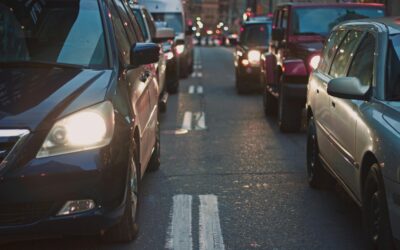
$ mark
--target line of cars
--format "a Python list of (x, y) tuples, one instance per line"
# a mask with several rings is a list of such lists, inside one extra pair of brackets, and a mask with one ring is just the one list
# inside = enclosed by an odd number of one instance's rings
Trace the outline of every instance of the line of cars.
[[(337, 181), (361, 208), (368, 246), (372, 249), (393, 249), (400, 247), (400, 168), (398, 154), (400, 147), (400, 17), (384, 18), (384, 6), (380, 4), (336, 4), (332, 5), (310, 4), (287, 4), (277, 7), (273, 19), (269, 23), (272, 27), (269, 38), (269, 50), (265, 53), (261, 50), (256, 54), (257, 46), (251, 46), (247, 43), (248, 31), (255, 24), (254, 20), (243, 24), (241, 40), (235, 52), (237, 73), (244, 72), (237, 77), (237, 88), (239, 93), (251, 84), (263, 88), (264, 110), (267, 116), (278, 114), (279, 129), (283, 132), (299, 131), (303, 107), (306, 107), (307, 131), (307, 165), (308, 183), (313, 188), (325, 188)], [(244, 75), (253, 77), (244, 82), (239, 76)], [(265, 39), (265, 34), (256, 29), (259, 34)]]
[(178, 90), (180, 63), (185, 60), (172, 60), (180, 55), (175, 31), (167, 27), (156, 27), (150, 14), (146, 9), (123, 0), (30, 0), (12, 1), (0, 0), (0, 242), (22, 239), (82, 235), (99, 235), (105, 240), (111, 242), (124, 242), (132, 240), (137, 232), (138, 205), (140, 201), (140, 182), (146, 171), (156, 171), (160, 165), (160, 135), (159, 112), (165, 105), (168, 90), (173, 93)]

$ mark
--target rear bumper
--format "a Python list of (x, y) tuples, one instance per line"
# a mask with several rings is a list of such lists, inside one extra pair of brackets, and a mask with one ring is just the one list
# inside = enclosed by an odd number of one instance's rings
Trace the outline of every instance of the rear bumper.
[(283, 83), (281, 87), (285, 95), (285, 97), (302, 101), (305, 103), (307, 95), (307, 86), (306, 84), (296, 83)]

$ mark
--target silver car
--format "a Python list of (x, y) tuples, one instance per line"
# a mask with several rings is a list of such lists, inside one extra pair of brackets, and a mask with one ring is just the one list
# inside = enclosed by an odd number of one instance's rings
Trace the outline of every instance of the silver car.
[(335, 27), (325, 45), (321, 55), (321, 60), (317, 69), (311, 74), (308, 85), (307, 102), (308, 131), (307, 142), (307, 164), (308, 180), (311, 187), (320, 188), (329, 183), (332, 175), (339, 182), (361, 208), (368, 238), (372, 247), (380, 249), (393, 249), (400, 238), (400, 20), (395, 18), (377, 20), (351, 21)]

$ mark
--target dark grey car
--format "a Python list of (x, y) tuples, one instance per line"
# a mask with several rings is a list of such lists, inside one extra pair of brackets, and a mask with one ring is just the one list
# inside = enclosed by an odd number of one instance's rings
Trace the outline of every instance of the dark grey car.
[(311, 187), (320, 188), (329, 182), (329, 173), (334, 176), (362, 209), (368, 236), (371, 245), (381, 249), (392, 249), (400, 236), (400, 114), (400, 23), (398, 18), (349, 22), (335, 27), (325, 45), (318, 68), (311, 74), (308, 85), (307, 103), (308, 125), (307, 160), (308, 179)]

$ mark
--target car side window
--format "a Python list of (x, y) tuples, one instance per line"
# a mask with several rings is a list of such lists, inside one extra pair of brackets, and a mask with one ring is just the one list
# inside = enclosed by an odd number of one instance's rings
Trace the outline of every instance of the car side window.
[(352, 56), (353, 56), (352, 53), (357, 45), (362, 36), (362, 32), (353, 30), (353, 31), (348, 32), (336, 52), (336, 54), (333, 60), (330, 72), (330, 75), (334, 78), (342, 77), (346, 75), (347, 71), (348, 62), (350, 61)]
[(336, 51), (346, 32), (345, 30), (339, 30), (332, 32), (330, 36), (326, 42), (323, 49), (321, 61), (319, 65), (319, 69), (321, 72), (328, 73), (331, 62)]
[(145, 25), (144, 18), (141, 11), (138, 9), (136, 9), (134, 10), (136, 19), (143, 34), (145, 40), (148, 40), (150, 37), (148, 33)]
[(131, 9), (126, 1), (123, 1), (123, 4), (125, 8), (132, 26), (133, 26), (133, 30), (134, 29), (137, 41), (138, 42), (143, 42), (144, 40), (143, 34), (132, 11), (132, 9)]
[(360, 44), (355, 54), (350, 66), (348, 76), (356, 77), (360, 80), (363, 85), (369, 86), (372, 84), (373, 78), (374, 55), (375, 53), (375, 39), (373, 35), (369, 33), (367, 34)]
[(120, 54), (125, 64), (129, 64), (130, 60), (130, 50), (132, 45), (129, 40), (125, 30), (122, 22), (114, 5), (110, 0), (108, 3), (109, 10), (110, 12), (110, 18), (112, 22), (113, 27), (116, 40)]
[(154, 20), (151, 15), (150, 15), (146, 9), (144, 9), (144, 14), (148, 24), (152, 39), (153, 38), (154, 38), (156, 33), (156, 29), (155, 27)]
[(137, 42), (137, 39), (135, 35), (134, 29), (133, 29), (131, 21), (128, 16), (127, 12), (122, 3), (121, 0), (114, 0), (114, 2), (116, 6), (116, 8), (120, 16), (122, 23), (123, 21), (124, 28), (128, 36), (129, 40), (131, 44), (132, 45)]

